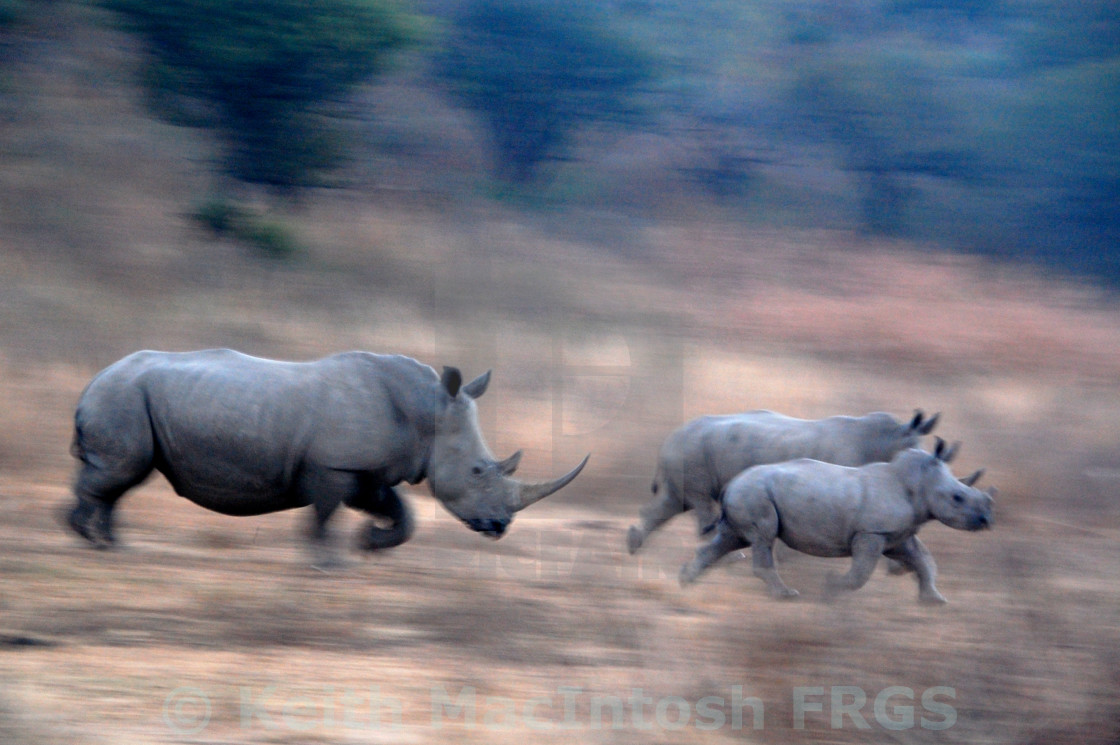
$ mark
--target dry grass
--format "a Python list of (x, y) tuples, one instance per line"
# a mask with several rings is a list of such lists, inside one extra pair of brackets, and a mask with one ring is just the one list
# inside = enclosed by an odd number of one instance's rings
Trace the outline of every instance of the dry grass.
[[(275, 265), (193, 234), (176, 214), (206, 179), (178, 148), (186, 134), (146, 122), (127, 95), (103, 77), (124, 65), (112, 35), (64, 47), (59, 65), (38, 68), (15, 121), (3, 125), (6, 165), (0, 195), (0, 311), (0, 741), (16, 743), (323, 742), (774, 742), (1106, 743), (1117, 739), (1118, 538), (1120, 323), (1114, 304), (1086, 289), (970, 259), (825, 232), (749, 231), (713, 218), (629, 224), (619, 217), (571, 213), (565, 225), (463, 200), (452, 205), (324, 194), (304, 207), (299, 226), (311, 250), (295, 264)], [(523, 514), (500, 543), (467, 532), (422, 491), (413, 495), (420, 526), (413, 542), (329, 576), (308, 569), (298, 513), (235, 520), (195, 509), (156, 478), (122, 503), (123, 551), (92, 552), (60, 528), (57, 511), (70, 500), (69, 416), (82, 386), (97, 369), (137, 347), (186, 348), (212, 345), (300, 359), (346, 348), (407, 352), (431, 364), (495, 370), (495, 383), (483, 403), (484, 428), (497, 453), (524, 447), (527, 476), (551, 475), (590, 450), (592, 466), (565, 492)], [(622, 536), (647, 494), (656, 447), (671, 427), (698, 413), (766, 407), (806, 416), (884, 408), (903, 415), (918, 407), (944, 411), (943, 435), (965, 440), (960, 471), (984, 464), (1001, 491), (995, 532), (970, 536), (933, 524), (922, 533), (941, 565), (947, 608), (919, 607), (912, 579), (878, 575), (854, 597), (830, 606), (818, 601), (825, 573), (843, 563), (783, 554), (784, 575), (805, 597), (788, 605), (769, 600), (741, 561), (718, 566), (687, 592), (676, 587), (676, 569), (694, 549), (693, 525), (682, 519), (657, 535), (638, 558), (625, 555)], [(865, 692), (864, 730), (850, 717), (831, 727), (831, 693)], [(736, 695), (760, 700), (765, 727), (736, 726)], [(473, 728), (440, 703), (473, 691), (477, 708)], [(822, 706), (796, 730), (795, 696), (813, 687)], [(875, 717), (874, 697), (894, 685), (914, 691), (891, 699), (884, 716)], [(359, 521), (349, 513), (338, 520), (339, 540), (349, 540)], [(955, 718), (948, 730), (923, 729), (944, 720), (947, 703)]]

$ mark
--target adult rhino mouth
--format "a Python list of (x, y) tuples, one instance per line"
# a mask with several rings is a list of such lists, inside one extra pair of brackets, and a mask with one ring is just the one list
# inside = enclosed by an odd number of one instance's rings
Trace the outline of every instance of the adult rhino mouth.
[(502, 537), (508, 526), (508, 521), (495, 520), (491, 519), (478, 519), (477, 518), (463, 521), (469, 528), (474, 531), (496, 540)]

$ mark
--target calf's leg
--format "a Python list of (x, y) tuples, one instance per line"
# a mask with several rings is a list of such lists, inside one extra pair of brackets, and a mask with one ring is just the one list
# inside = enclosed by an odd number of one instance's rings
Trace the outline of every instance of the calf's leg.
[(694, 582), (698, 576), (727, 553), (747, 547), (750, 543), (740, 535), (734, 528), (722, 519), (716, 526), (715, 535), (710, 542), (698, 548), (695, 556), (692, 561), (682, 566), (679, 576), (681, 586)]
[(764, 581), (772, 597), (779, 599), (789, 599), (797, 597), (799, 593), (785, 584), (776, 569), (773, 553), (773, 544), (777, 537), (779, 529), (779, 517), (776, 509), (771, 501), (759, 499), (750, 504), (751, 527), (745, 532), (752, 545), (752, 568), (754, 575)]
[(865, 584), (872, 574), (879, 558), (883, 553), (887, 540), (880, 534), (861, 533), (856, 535), (851, 544), (852, 565), (845, 575), (837, 575), (833, 574), (828, 577), (825, 590), (826, 597), (830, 599), (834, 598), (843, 592), (857, 590)]
[(913, 536), (895, 549), (885, 552), (884, 555), (897, 561), (908, 569), (914, 571), (919, 584), (919, 597), (922, 602), (937, 604), (943, 604), (948, 602), (935, 586), (936, 574), (936, 565), (930, 552), (917, 536)]

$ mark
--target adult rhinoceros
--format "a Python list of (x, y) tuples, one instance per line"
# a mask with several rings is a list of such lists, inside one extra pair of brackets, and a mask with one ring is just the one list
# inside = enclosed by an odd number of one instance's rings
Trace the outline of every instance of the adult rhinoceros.
[(164, 474), (177, 493), (210, 510), (231, 515), (256, 515), (311, 505), (315, 511), (311, 534), (317, 551), (325, 551), (328, 519), (341, 503), (392, 524), (383, 528), (373, 522), (366, 528), (362, 547), (371, 550), (399, 545), (410, 538), (413, 522), (410, 510), (393, 486), (427, 480), (434, 497), (471, 529), (498, 539), (516, 512), (565, 486), (577, 476), (588, 459), (559, 480), (528, 485), (510, 478), (520, 460), (520, 451), (504, 461), (495, 460), (481, 437), (475, 401), (488, 387), (490, 372), (464, 385), (459, 371), (448, 366), (440, 377), (433, 369), (407, 357), (348, 352), (309, 362), (272, 361), (222, 349), (181, 353), (142, 351), (125, 357), (96, 375), (78, 400), (71, 451), (81, 462), (74, 489), (78, 502), (69, 515), (69, 526), (96, 545), (113, 543), (112, 514), (119, 497), (157, 470)]

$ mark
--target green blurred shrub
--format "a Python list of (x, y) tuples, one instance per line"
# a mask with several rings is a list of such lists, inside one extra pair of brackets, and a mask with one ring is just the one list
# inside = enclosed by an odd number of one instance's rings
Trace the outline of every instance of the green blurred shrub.
[(143, 76), (154, 111), (174, 122), (212, 127), (224, 143), (223, 170), (234, 178), (287, 192), (319, 183), (324, 172), (338, 164), (344, 151), (336, 123), (344, 116), (349, 92), (384, 68), (389, 52), (415, 40), (421, 33), (418, 20), (402, 11), (389, 0), (106, 0), (104, 4), (120, 13), (126, 28), (143, 39), (148, 58)]
[(592, 121), (624, 117), (630, 111), (628, 95), (655, 74), (651, 55), (612, 29), (609, 18), (593, 4), (556, 2), (549, 0), (480, 0), (466, 4), (455, 18), (437, 61), (438, 75), (462, 104), (476, 112), (485, 124), (495, 152), (497, 177), (503, 181), (525, 184), (535, 180), (544, 161), (565, 157), (574, 130)]
[(280, 219), (251, 212), (226, 197), (214, 196), (199, 203), (188, 215), (191, 220), (215, 236), (229, 238), (254, 248), (269, 256), (276, 258), (288, 258), (298, 253), (302, 246), (289, 226)]

